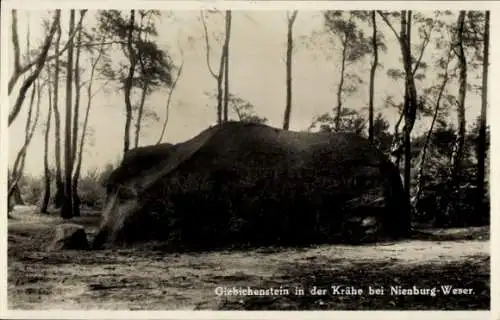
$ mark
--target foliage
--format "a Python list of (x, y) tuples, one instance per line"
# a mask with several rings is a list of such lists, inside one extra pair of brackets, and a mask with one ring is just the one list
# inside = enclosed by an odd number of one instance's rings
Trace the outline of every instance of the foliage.
[[(464, 158), (462, 159), (460, 175), (460, 186), (454, 191), (450, 191), (449, 184), (449, 166), (455, 140), (455, 129), (451, 127), (438, 126), (431, 138), (431, 144), (426, 159), (426, 165), (422, 179), (423, 184), (421, 200), (419, 204), (417, 219), (426, 221), (435, 219), (446, 207), (449, 201), (454, 203), (450, 224), (456, 226), (462, 226), (473, 224), (480, 224), (489, 222), (489, 213), (477, 210), (476, 205), (475, 191), (477, 188), (477, 183), (476, 179), (477, 171), (477, 156), (476, 152), (477, 144), (477, 129), (473, 128), (466, 136), (464, 151)], [(412, 148), (418, 153), (422, 144), (423, 137), (418, 137), (414, 139)], [(414, 168), (417, 165), (415, 157), (414, 162)], [(488, 198), (484, 198), (485, 202), (489, 202)]]
[[(159, 48), (157, 41), (150, 40), (158, 35), (155, 22), (162, 14), (156, 10), (138, 10), (140, 17), (140, 22), (134, 24), (133, 29), (134, 38), (132, 44), (133, 56), (141, 62), (136, 64), (135, 77), (131, 80), (134, 87), (141, 88), (147, 83), (149, 92), (164, 85), (169, 86), (172, 84), (172, 72), (175, 67), (170, 57), (166, 51)], [(119, 44), (125, 57), (129, 59), (130, 55), (126, 45), (130, 24), (121, 10), (101, 10), (97, 16), (98, 20), (98, 26), (96, 31), (104, 35), (112, 41)], [(118, 62), (118, 66), (114, 65), (112, 60), (108, 59), (100, 71), (108, 78), (115, 80), (124, 85), (127, 78), (129, 63)]]
[(353, 132), (357, 134), (362, 134), (366, 127), (366, 120), (357, 112), (359, 111), (345, 107), (341, 110), (340, 121), (340, 126), (338, 130), (336, 129), (335, 124), (336, 117), (329, 113), (322, 114), (316, 117), (310, 127), (310, 129), (318, 128), (319, 131), (328, 132), (340, 131), (349, 132)]
[[(87, 172), (80, 178), (78, 186), (78, 194), (80, 198), (82, 206), (95, 209), (102, 209), (103, 207), (106, 193), (105, 190), (106, 180), (114, 169), (114, 165), (108, 162), (103, 170), (92, 169)], [(19, 187), (21, 194), (21, 196), (27, 205), (39, 205), (43, 196), (44, 186), (44, 180), (42, 176), (38, 176), (24, 175), (19, 182)], [(56, 188), (55, 181), (52, 181), (51, 189), (53, 195)], [(51, 170), (53, 176), (55, 170)]]
[[(255, 106), (250, 102), (244, 99), (233, 94), (229, 93), (228, 98), (229, 120), (253, 123), (265, 123), (269, 120), (267, 118), (259, 116), (255, 111)], [(217, 99), (216, 93), (205, 92), (205, 95), (212, 99)]]

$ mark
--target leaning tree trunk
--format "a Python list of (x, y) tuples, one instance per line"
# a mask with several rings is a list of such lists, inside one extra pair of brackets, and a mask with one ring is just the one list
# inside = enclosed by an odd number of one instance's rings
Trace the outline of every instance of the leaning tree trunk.
[[(66, 91), (65, 137), (64, 152), (65, 163), (64, 190), (64, 201), (60, 213), (61, 217), (67, 219), (73, 217), (72, 192), (72, 118), (72, 108), (73, 64), (73, 40), (70, 40), (68, 51), (67, 66), (66, 70), (67, 74), (66, 81)], [(70, 10), (69, 33), (71, 35), (75, 26), (75, 9)]]
[(26, 154), (31, 139), (31, 135), (33, 112), (33, 107), (35, 99), (37, 88), (35, 85), (32, 90), (29, 104), (27, 118), (26, 117), (25, 134), (24, 141), (22, 146), (17, 154), (13, 165), (11, 174), (8, 180), (8, 193), (7, 198), (8, 206), (9, 210), (13, 208), (11, 202), (15, 192), (19, 191), (18, 184), (22, 176), (23, 166), (24, 161), (23, 160)]
[(374, 124), (373, 126), (374, 118), (374, 83), (376, 71), (378, 64), (378, 48), (377, 31), (376, 16), (376, 12), (372, 10), (371, 14), (373, 33), (372, 38), (373, 60), (370, 72), (369, 97), (369, 124), (368, 133), (369, 139), (372, 143), (374, 140)]
[[(489, 59), (490, 25), (490, 11), (486, 11), (485, 16), (484, 44), (483, 55), (482, 87), (481, 100), (481, 110), (480, 114), (477, 159), (478, 157), (477, 170), (477, 212), (483, 215), (487, 214), (488, 209), (483, 206), (486, 188), (485, 175), (485, 166), (487, 155), (487, 145), (486, 132), (487, 118), (488, 76)], [(478, 218), (478, 223), (485, 217), (483, 216)]]
[[(28, 91), (38, 77), (44, 67), (53, 37), (55, 34), (60, 21), (60, 11), (58, 8), (55, 12), (52, 24), (51, 24), (49, 32), (44, 40), (41, 50), (38, 56), (35, 60), (36, 64), (33, 71), (24, 81), (21, 85), (16, 99), (8, 117), (8, 126), (12, 124), (19, 114)], [(15, 60), (14, 73), (9, 81), (8, 90), (9, 96), (12, 91), (17, 81), (22, 74), (21, 67), (19, 63), (19, 44), (17, 36), (17, 21), (16, 10), (12, 10), (12, 30), (13, 46), (15, 51), (14, 58)]]
[[(32, 94), (29, 107), (25, 130), (25, 138), (24, 143), (17, 155), (13, 166), (12, 175), (8, 191), (7, 200), (8, 198), (8, 206), (9, 210), (12, 207), (9, 203), (15, 192), (19, 191), (18, 184), (23, 174), (28, 148), (31, 142), (35, 132), (38, 122), (40, 113), (41, 97), (41, 86), (37, 79), (37, 84), (33, 88)], [(37, 101), (36, 106), (35, 117), (32, 122), (32, 117), (33, 107), (35, 96), (35, 90), (36, 92)]]
[(411, 200), (412, 207), (418, 212), (417, 210), (421, 194), (422, 187), (423, 183), (423, 176), (425, 168), (425, 162), (428, 149), (433, 132), (438, 116), (440, 110), (441, 102), (444, 92), (446, 86), (449, 80), (449, 76), (448, 67), (452, 59), (452, 50), (450, 50), (446, 61), (445, 68), (445, 72), (443, 76), (443, 80), (440, 86), (432, 120), (423, 145), (420, 155), (419, 166), (417, 170), (417, 175), (415, 181), (415, 189), (413, 197)]
[(292, 105), (292, 65), (293, 43), (293, 25), (295, 21), (298, 12), (296, 9), (288, 19), (287, 45), (286, 66), (286, 104), (284, 116), (283, 127), (284, 130), (289, 130), (290, 121)]

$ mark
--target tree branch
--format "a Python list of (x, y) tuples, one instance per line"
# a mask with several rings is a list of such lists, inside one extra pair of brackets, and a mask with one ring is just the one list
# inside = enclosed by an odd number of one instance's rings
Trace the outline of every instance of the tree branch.
[(181, 63), (177, 71), (176, 77), (169, 90), (166, 105), (166, 116), (162, 129), (160, 136), (156, 144), (160, 144), (163, 139), (166, 129), (167, 124), (169, 119), (169, 112), (171, 101), (172, 96), (175, 89), (178, 81), (182, 73), (183, 68), (184, 64), (184, 56), (183, 51), (178, 40), (179, 49), (180, 47), (181, 57)]
[[(48, 47), (50, 48), (52, 41), (52, 37), (47, 36), (42, 47), (42, 53), (40, 53), (39, 58), (23, 66), (19, 66), (19, 67), (14, 73), (11, 77), (8, 84), (8, 93), (10, 94), (12, 91), (20, 76), (25, 73), (38, 64), (38, 59), (42, 56), (44, 49), (47, 44), (48, 39)], [(83, 13), (80, 17), (77, 28), (72, 33), (68, 39), (67, 44), (62, 48), (57, 55), (55, 54), (48, 57), (45, 53), (44, 59), (46, 63), (60, 56), (68, 49), (70, 44), (72, 40), (82, 27), (82, 23), (85, 13)], [(56, 16), (58, 11), (60, 16), (60, 9), (57, 9), (53, 19)], [(16, 21), (17, 24), (17, 18)], [(55, 20), (53, 24), (54, 25)]]
[(12, 24), (11, 29), (12, 37), (12, 41), (14, 53), (14, 74), (18, 73), (21, 68), (20, 63), (20, 55), (19, 40), (17, 28), (18, 21), (17, 20), (17, 10), (12, 10)]
[[(434, 22), (432, 26), (430, 28), (428, 32), (427, 31), (423, 31), (425, 32), (425, 36), (422, 42), (422, 44), (420, 48), (420, 54), (415, 64), (414, 68), (412, 72), (412, 76), (415, 76), (415, 74), (419, 67), (424, 54), (426, 48), (430, 42), (430, 40), (435, 24), (435, 19)], [(437, 19), (437, 16), (434, 18)]]
[(287, 16), (289, 24), (293, 24), (295, 22), (298, 12), (298, 10), (294, 10), (291, 15), (291, 17), (288, 11), (287, 14)]
[[(25, 99), (27, 91), (38, 77), (45, 64), (47, 55), (49, 50), (51, 41), (55, 33), (60, 22), (60, 11), (59, 9), (55, 11), (53, 23), (47, 36), (42, 47), (42, 51), (36, 60), (36, 69), (23, 83), (18, 94), (16, 101), (9, 115), (8, 121), (9, 127), (18, 115), (21, 109), (21, 107)], [(18, 78), (21, 74), (16, 73)], [(11, 88), (9, 88), (9, 93), (10, 95)]]
[(401, 40), (397, 31), (396, 31), (391, 23), (382, 11), (378, 10), (377, 11), (377, 12), (392, 31), (397, 39), (399, 40), (397, 41), (401, 41)]
[(200, 18), (203, 26), (204, 32), (206, 51), (206, 58), (207, 66), (211, 75), (216, 79), (218, 79), (218, 77), (215, 72), (214, 72), (210, 62), (210, 48), (208, 32), (207, 25), (204, 16), (203, 11), (201, 11), (200, 14)]

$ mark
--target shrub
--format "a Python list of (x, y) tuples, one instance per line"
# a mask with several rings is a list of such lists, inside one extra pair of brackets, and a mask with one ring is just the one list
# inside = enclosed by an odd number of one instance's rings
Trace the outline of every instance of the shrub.
[[(104, 169), (100, 171), (96, 169), (90, 170), (80, 177), (78, 187), (78, 193), (82, 206), (94, 209), (102, 209), (104, 204), (106, 180), (114, 169), (113, 164), (107, 164)], [(44, 177), (26, 174), (19, 180), (19, 188), (22, 198), (26, 205), (33, 205), (40, 206), (44, 193)], [(54, 178), (55, 174), (52, 174), (51, 185), (51, 196), (53, 197), (56, 192), (56, 182)]]

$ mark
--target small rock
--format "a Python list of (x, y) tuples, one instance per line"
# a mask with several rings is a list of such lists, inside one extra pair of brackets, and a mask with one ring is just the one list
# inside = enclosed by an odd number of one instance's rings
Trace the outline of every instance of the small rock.
[(55, 234), (54, 238), (52, 242), (48, 248), (49, 251), (66, 250), (86, 250), (90, 249), (90, 246), (87, 237), (86, 233), (83, 226), (77, 224), (67, 223), (58, 225), (55, 229)]

